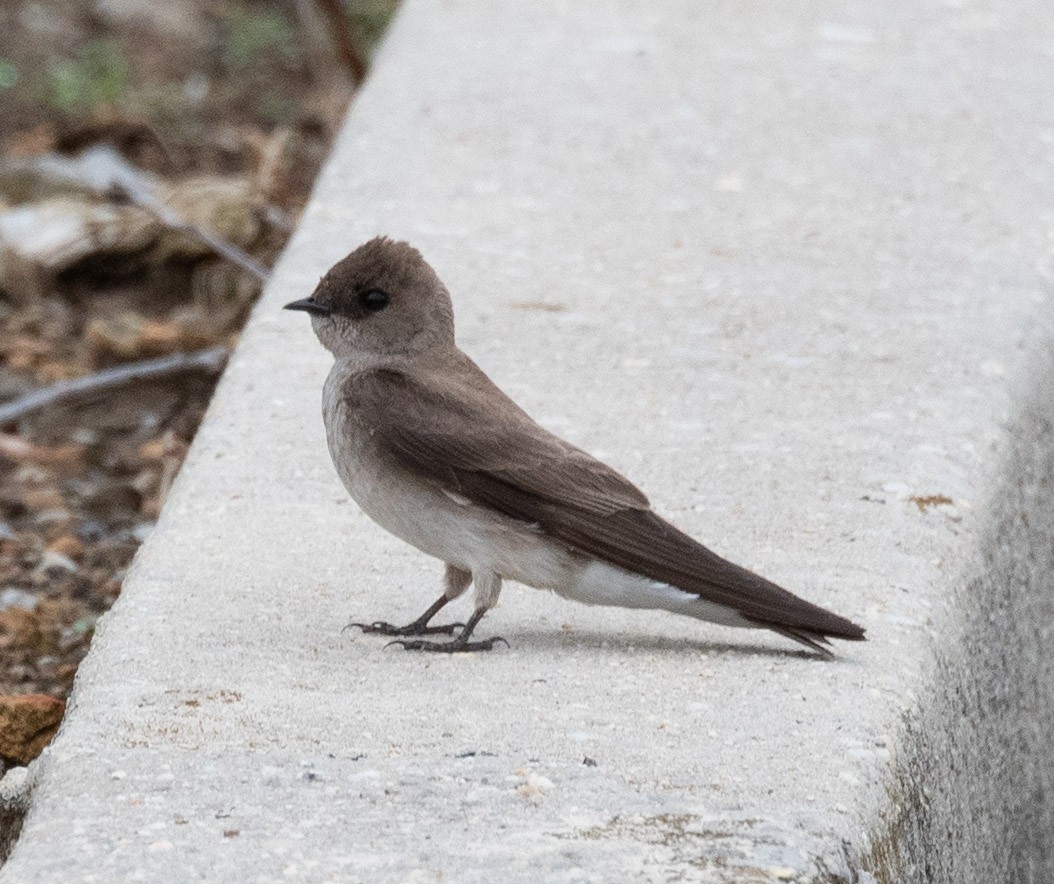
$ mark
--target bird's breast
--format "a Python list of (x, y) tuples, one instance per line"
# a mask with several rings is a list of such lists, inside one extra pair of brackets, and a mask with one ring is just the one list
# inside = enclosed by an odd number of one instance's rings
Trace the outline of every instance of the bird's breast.
[(346, 372), (336, 365), (326, 382), (323, 394), (323, 414), (329, 451), (337, 472), (347, 491), (366, 514), (388, 531), (425, 552), (453, 563), (462, 563), (476, 543), (470, 523), (459, 517), (463, 508), (428, 483), (412, 475), (395, 463), (375, 432), (340, 392)]

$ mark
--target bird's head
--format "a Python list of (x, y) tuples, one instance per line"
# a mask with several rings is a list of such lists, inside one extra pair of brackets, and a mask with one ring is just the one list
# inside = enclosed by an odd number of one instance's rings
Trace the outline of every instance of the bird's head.
[(413, 354), (453, 346), (454, 338), (453, 312), (449, 293), (434, 271), (418, 251), (407, 243), (378, 236), (357, 248), (328, 271), (310, 296), (287, 304), (285, 308), (309, 313), (314, 331), (323, 345), (337, 357), (361, 353)]

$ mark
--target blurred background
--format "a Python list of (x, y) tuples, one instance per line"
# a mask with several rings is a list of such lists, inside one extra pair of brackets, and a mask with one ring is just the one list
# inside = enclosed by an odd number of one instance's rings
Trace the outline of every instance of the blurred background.
[(0, 8), (0, 726), (0, 758), (23, 763), (39, 749), (14, 739), (14, 720), (33, 712), (27, 728), (38, 744), (57, 721), (97, 619), (117, 599), (128, 563), (157, 518), (227, 356), (271, 266), (293, 229), (372, 51), (394, 11), (394, 0), (8, 0)]

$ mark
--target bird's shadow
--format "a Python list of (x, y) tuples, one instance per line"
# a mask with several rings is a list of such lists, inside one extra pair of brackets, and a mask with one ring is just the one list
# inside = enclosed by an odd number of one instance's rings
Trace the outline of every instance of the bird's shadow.
[(771, 647), (727, 642), (710, 642), (687, 638), (674, 638), (662, 635), (617, 633), (576, 629), (568, 631), (531, 627), (506, 632), (504, 636), (513, 650), (585, 649), (624, 653), (628, 651), (670, 654), (711, 654), (753, 658), (798, 659), (831, 663), (839, 659), (823, 656), (805, 649)]

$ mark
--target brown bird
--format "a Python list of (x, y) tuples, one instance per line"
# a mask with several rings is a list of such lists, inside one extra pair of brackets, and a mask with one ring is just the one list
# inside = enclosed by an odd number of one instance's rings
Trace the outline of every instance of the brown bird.
[[(377, 237), (355, 250), (325, 275), (312, 295), (285, 306), (309, 313), (315, 334), (336, 359), (323, 390), (323, 412), (330, 454), (346, 489), (368, 515), (394, 535), (446, 563), (445, 592), (420, 618), (403, 628), (386, 623), (354, 624), (368, 632), (411, 637), (397, 642), (407, 649), (448, 652), (492, 649), (495, 639), (470, 641), (474, 628), (497, 600), (505, 578), (585, 603), (667, 611), (727, 625), (770, 629), (828, 656), (828, 638), (862, 640), (865, 630), (718, 556), (654, 513), (646, 496), (618, 472), (542, 428), (511, 400), (455, 344), (453, 310), (449, 292), (418, 251), (407, 244)], [(466, 624), (429, 626), (432, 616), (471, 585), (475, 587), (475, 610)], [(438, 642), (415, 638), (426, 634), (454, 634), (453, 640)]]

